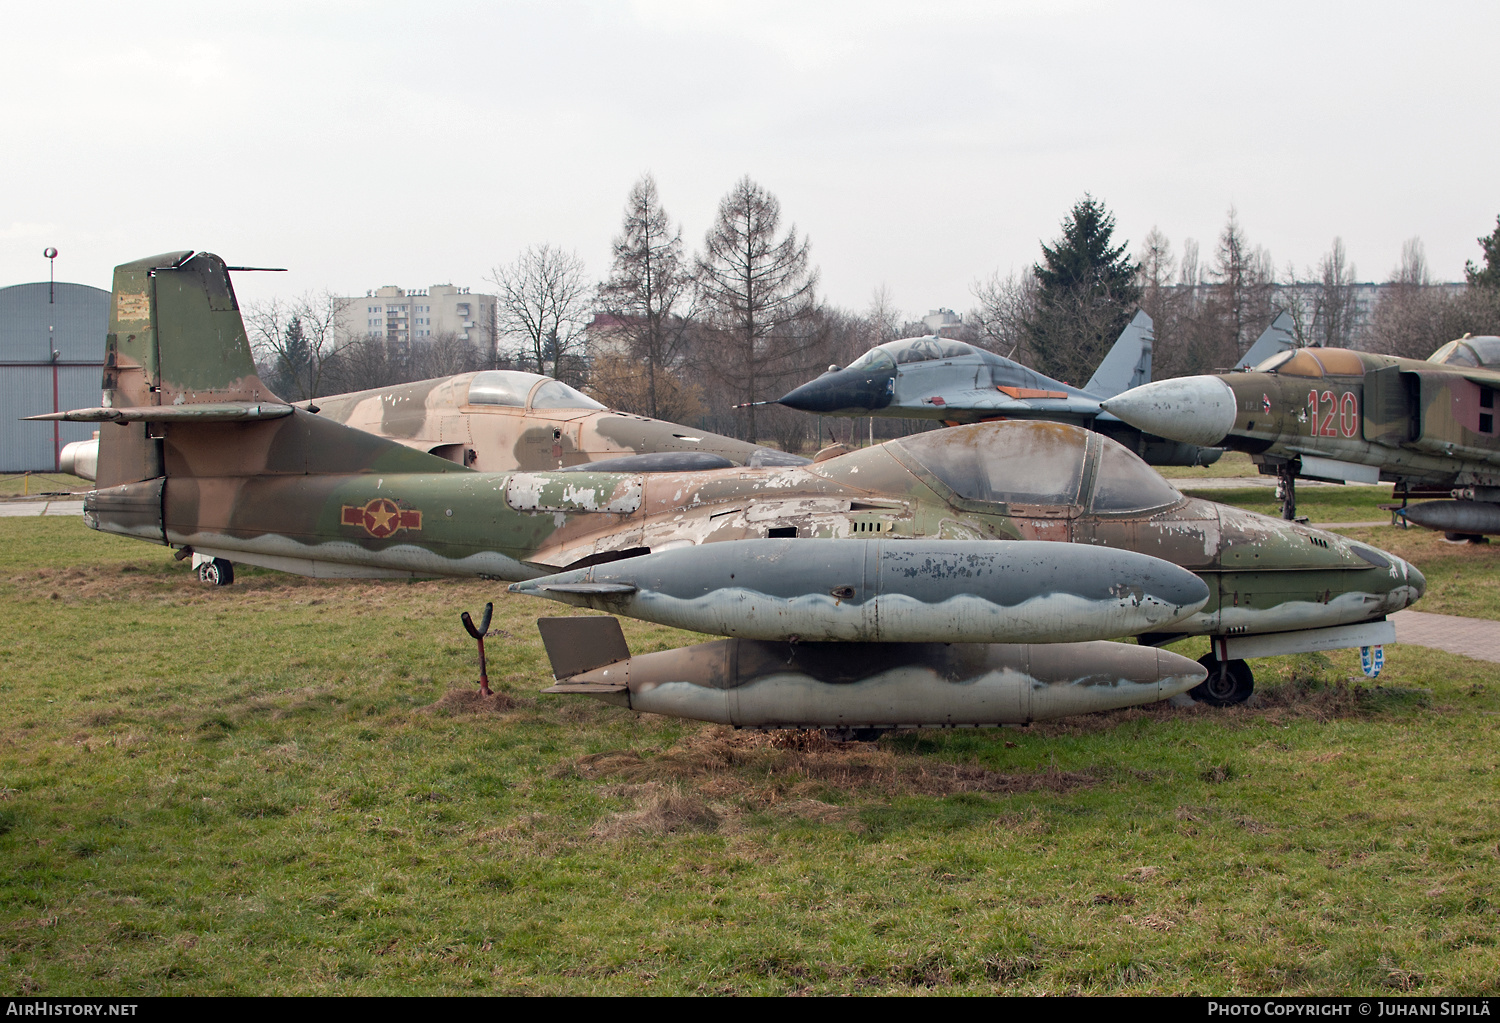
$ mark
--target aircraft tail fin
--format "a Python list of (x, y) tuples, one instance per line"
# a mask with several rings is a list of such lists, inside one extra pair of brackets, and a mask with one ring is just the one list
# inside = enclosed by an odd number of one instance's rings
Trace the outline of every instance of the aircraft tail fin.
[(1235, 370), (1248, 370), (1279, 353), (1296, 347), (1294, 331), (1295, 322), (1290, 312), (1283, 310), (1236, 363)]
[(215, 254), (178, 251), (122, 264), (115, 271), (100, 406), (46, 417), (100, 423), (96, 487), (85, 503), (85, 519), (97, 528), (167, 543), (174, 515), (186, 522), (198, 515), (201, 491), (215, 478), (233, 490), (236, 478), (399, 472), (434, 473), (471, 471), (452, 462), (324, 419), (280, 400), (258, 376), (227, 268)]
[(1083, 389), (1100, 399), (1108, 399), (1128, 389), (1151, 382), (1152, 356), (1154, 337), (1153, 321), (1149, 315), (1138, 309)]
[(161, 441), (167, 423), (239, 422), (288, 416), (292, 411), (259, 379), (227, 268), (217, 255), (186, 250), (151, 256), (115, 267), (100, 407), (55, 414), (46, 418), (119, 424), (100, 430), (97, 484), (103, 489), (165, 476)]

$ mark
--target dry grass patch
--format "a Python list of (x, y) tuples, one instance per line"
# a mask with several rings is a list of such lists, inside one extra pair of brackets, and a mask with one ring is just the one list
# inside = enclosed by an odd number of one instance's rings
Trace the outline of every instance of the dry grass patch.
[(1065, 792), (1094, 785), (1097, 779), (1086, 773), (1054, 770), (1006, 774), (975, 765), (937, 762), (919, 756), (899, 754), (868, 744), (818, 741), (718, 727), (692, 734), (665, 751), (649, 757), (635, 750), (611, 750), (579, 757), (559, 773), (577, 773), (586, 778), (668, 782), (695, 781), (714, 795), (736, 795), (769, 805), (785, 795), (805, 796), (807, 785), (848, 793), (875, 792), (885, 795), (945, 795), (957, 793), (1016, 793), (1038, 791)]
[(609, 841), (632, 836), (657, 836), (693, 832), (714, 832), (732, 830), (739, 813), (733, 808), (722, 804), (709, 803), (696, 793), (684, 790), (681, 786), (649, 782), (641, 785), (615, 787), (609, 794), (629, 797), (635, 803), (633, 809), (611, 814), (594, 825), (589, 834), (592, 838)]
[(476, 689), (451, 689), (434, 703), (421, 708), (422, 711), (450, 717), (469, 715), (484, 715), (505, 713), (522, 705), (520, 700), (504, 692), (495, 692), (489, 696), (484, 696)]

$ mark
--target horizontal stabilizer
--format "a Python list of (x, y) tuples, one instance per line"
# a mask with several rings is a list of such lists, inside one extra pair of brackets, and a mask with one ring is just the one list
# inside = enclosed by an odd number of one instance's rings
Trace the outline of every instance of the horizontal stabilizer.
[(293, 407), (281, 403), (235, 401), (161, 406), (140, 406), (117, 408), (104, 407), (90, 408), (33, 416), (26, 419), (46, 421), (131, 423), (138, 422), (223, 422), (268, 420), (284, 417), (293, 413)]
[(623, 692), (628, 691), (628, 687), (625, 683), (614, 684), (561, 682), (540, 691), (549, 694), (586, 695), (594, 695)]
[[(551, 617), (538, 619), (538, 626), (555, 678), (561, 680), (630, 658), (630, 653), (618, 620), (612, 617)], [(581, 690), (569, 688), (563, 691), (576, 692)], [(616, 691), (612, 686), (608, 691)]]

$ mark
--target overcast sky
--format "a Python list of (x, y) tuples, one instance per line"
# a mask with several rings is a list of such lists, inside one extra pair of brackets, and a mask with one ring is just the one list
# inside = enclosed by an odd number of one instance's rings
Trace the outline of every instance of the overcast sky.
[(1268, 248), (1278, 267), (1311, 265), (1341, 235), (1362, 279), (1385, 279), (1408, 237), (1421, 236), (1435, 277), (1457, 280), (1500, 214), (1499, 3), (1095, 3), (1091, 2), (727, 3), (675, 0), (602, 3), (70, 3), (5, 5), (0, 182), (0, 285), (46, 278), (45, 245), (59, 247), (58, 278), (108, 287), (114, 263), (177, 248), (211, 249), (233, 263), (290, 267), (290, 274), (240, 275), (242, 298), (451, 282), (481, 290), (490, 268), (543, 241), (578, 251), (595, 277), (604, 276), (630, 185), (649, 170), (691, 250), (699, 246), (721, 195), (745, 173), (781, 199), (784, 221), (809, 237), (827, 300), (860, 310), (883, 283), (899, 309), (914, 317), (938, 306), (968, 309), (974, 279), (1030, 265), (1074, 201), (1088, 191), (1108, 204), (1133, 251), (1154, 224), (1174, 242), (1196, 237), (1207, 255), (1232, 203), (1251, 242)]

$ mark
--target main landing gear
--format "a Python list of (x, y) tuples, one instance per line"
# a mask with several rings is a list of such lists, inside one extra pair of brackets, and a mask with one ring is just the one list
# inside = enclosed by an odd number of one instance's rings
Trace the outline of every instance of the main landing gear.
[(1296, 511), (1295, 474), (1288, 465), (1282, 465), (1278, 468), (1276, 494), (1282, 505), (1282, 518), (1287, 521), (1296, 521)]
[(207, 584), (215, 586), (226, 586), (232, 584), (234, 580), (233, 563), (223, 559), (215, 558), (202, 561), (196, 569), (199, 580)]
[(1252, 694), (1254, 687), (1253, 673), (1245, 661), (1237, 659), (1222, 662), (1212, 652), (1198, 660), (1209, 673), (1205, 681), (1188, 692), (1194, 700), (1218, 707), (1229, 707), (1243, 702)]

